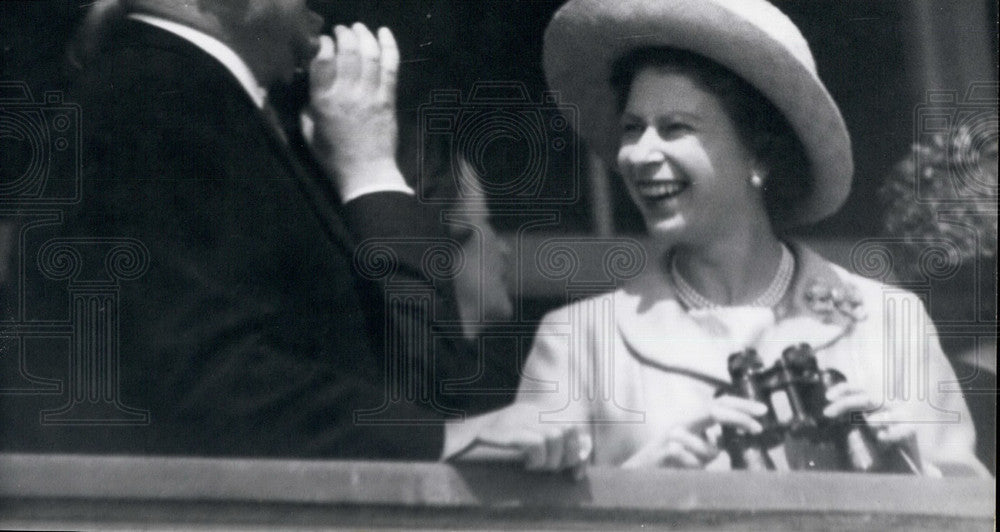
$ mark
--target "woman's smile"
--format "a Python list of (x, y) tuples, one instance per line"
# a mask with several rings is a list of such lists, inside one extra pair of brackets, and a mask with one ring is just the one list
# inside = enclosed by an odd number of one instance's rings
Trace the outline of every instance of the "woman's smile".
[(690, 181), (679, 179), (672, 179), (670, 180), (657, 180), (637, 181), (633, 183), (639, 197), (647, 203), (655, 204), (669, 200), (673, 200), (685, 192), (690, 186)]

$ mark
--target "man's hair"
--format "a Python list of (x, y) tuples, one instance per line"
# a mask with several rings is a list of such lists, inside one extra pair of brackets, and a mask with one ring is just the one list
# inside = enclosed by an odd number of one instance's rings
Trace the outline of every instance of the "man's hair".
[(613, 67), (610, 82), (616, 96), (616, 103), (619, 114), (623, 111), (635, 77), (644, 67), (687, 74), (703, 88), (717, 97), (726, 113), (735, 126), (742, 141), (767, 173), (764, 192), (765, 205), (773, 225), (780, 228), (795, 209), (795, 204), (810, 193), (811, 182), (809, 178), (810, 166), (801, 142), (783, 115), (766, 97), (744, 80), (716, 62), (690, 51), (663, 47), (638, 49), (616, 61)]

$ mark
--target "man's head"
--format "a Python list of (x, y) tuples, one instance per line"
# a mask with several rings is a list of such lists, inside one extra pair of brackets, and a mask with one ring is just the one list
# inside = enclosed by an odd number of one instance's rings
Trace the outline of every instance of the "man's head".
[(296, 70), (306, 68), (319, 49), (319, 33), (323, 24), (322, 17), (308, 8), (305, 0), (120, 0), (130, 6), (129, 11), (144, 12), (185, 24), (209, 34), (228, 44), (248, 65), (263, 86), (267, 86), (277, 82), (290, 82)]

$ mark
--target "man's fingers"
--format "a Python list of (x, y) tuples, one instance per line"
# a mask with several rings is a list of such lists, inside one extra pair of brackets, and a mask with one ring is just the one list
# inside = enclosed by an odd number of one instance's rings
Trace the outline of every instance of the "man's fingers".
[(314, 93), (325, 90), (331, 86), (335, 80), (336, 76), (336, 60), (335, 45), (333, 39), (327, 35), (322, 35), (320, 38), (320, 49), (316, 56), (312, 61), (310, 67), (310, 86)]
[(383, 98), (387, 101), (395, 103), (396, 88), (397, 84), (400, 59), (400, 52), (395, 39), (392, 33), (388, 28), (383, 27), (378, 29), (378, 42), (381, 52), (380, 71), (380, 78), (381, 82), (380, 89), (383, 93)]
[(336, 71), (338, 75), (337, 82), (341, 83), (354, 84), (360, 76), (362, 69), (358, 38), (354, 31), (342, 25), (334, 26), (334, 32), (336, 39)]
[(364, 24), (360, 23), (356, 23), (352, 26), (352, 30), (357, 39), (358, 45), (358, 53), (360, 60), (360, 65), (359, 80), (361, 84), (359, 88), (367, 92), (375, 90), (379, 85), (381, 73), (380, 70), (381, 54), (380, 45), (374, 36)]

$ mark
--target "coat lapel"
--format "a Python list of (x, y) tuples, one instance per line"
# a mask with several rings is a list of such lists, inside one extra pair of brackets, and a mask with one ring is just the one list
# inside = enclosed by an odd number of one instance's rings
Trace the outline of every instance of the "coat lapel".
[[(340, 199), (329, 180), (330, 179), (312, 158), (304, 144), (305, 140), (293, 132), (287, 132), (282, 129), (280, 122), (272, 119), (261, 109), (255, 114), (269, 137), (271, 145), (288, 171), (294, 178), (299, 189), (324, 228), (332, 241), (343, 249), (348, 256), (353, 256), (355, 244), (343, 221), (343, 217), (340, 211)], [(299, 146), (297, 150), (293, 145)]]
[(728, 384), (730, 380), (724, 363), (732, 347), (712, 334), (690, 317), (678, 301), (674, 292), (660, 268), (649, 268), (643, 275), (615, 294), (615, 315), (618, 331), (627, 353), (642, 365), (664, 372), (682, 375), (719, 386)]

